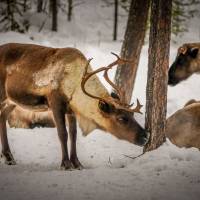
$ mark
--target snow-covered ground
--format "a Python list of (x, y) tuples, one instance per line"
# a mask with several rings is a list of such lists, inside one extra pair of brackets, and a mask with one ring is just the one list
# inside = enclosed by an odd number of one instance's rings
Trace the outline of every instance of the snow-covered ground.
[[(44, 200), (65, 199), (84, 200), (88, 199), (95, 200), (99, 199), (112, 200), (120, 200), (124, 199), (129, 200), (158, 200), (200, 200), (200, 151), (194, 148), (189, 149), (179, 148), (175, 146), (168, 141), (158, 149), (148, 153), (136, 159), (127, 158), (125, 155), (134, 157), (142, 153), (142, 148), (117, 139), (107, 133), (97, 130), (85, 138), (81, 135), (81, 131), (78, 129), (78, 152), (79, 158), (86, 169), (79, 171), (60, 171), (59, 168), (61, 157), (61, 150), (55, 129), (44, 129), (25, 130), (21, 129), (8, 129), (8, 135), (12, 151), (18, 165), (14, 166), (7, 166), (0, 162), (0, 200), (27, 200), (31, 199)], [(53, 33), (47, 30), (48, 27), (38, 34), (38, 23), (42, 23), (39, 16), (33, 16), (32, 19), (35, 24), (26, 35), (11, 32), (5, 33), (0, 33), (0, 44), (11, 42), (33, 43), (55, 47), (61, 47), (72, 46), (81, 50), (88, 58), (93, 57), (92, 66), (96, 68), (107, 64), (113, 60), (113, 56), (109, 52), (119, 53), (125, 25), (126, 18), (120, 18), (120, 24), (119, 39), (116, 43), (111, 41), (112, 35), (112, 8), (101, 7), (103, 1), (96, 1), (90, 0), (75, 9), (75, 14), (71, 23), (66, 22), (66, 18), (62, 13), (59, 17), (59, 33)], [(168, 94), (168, 116), (180, 108), (191, 98), (200, 99), (199, 91), (200, 79), (198, 75), (194, 75), (188, 80), (173, 88), (169, 87)], [(134, 92), (133, 99), (139, 98), (142, 103), (145, 104), (145, 95), (148, 49), (148, 43), (143, 48)], [(194, 21), (189, 23), (189, 33), (186, 33), (183, 38), (176, 38), (177, 44), (172, 44), (170, 51), (170, 64), (176, 56), (176, 50), (178, 46), (185, 42), (195, 42), (200, 40), (199, 35), (200, 26), (198, 22), (199, 19), (194, 19)], [(136, 115), (136, 118), (143, 126), (144, 122), (144, 115)], [(102, 78), (100, 73), (101, 81), (109, 88)], [(114, 70), (110, 73), (110, 77), (114, 76)]]

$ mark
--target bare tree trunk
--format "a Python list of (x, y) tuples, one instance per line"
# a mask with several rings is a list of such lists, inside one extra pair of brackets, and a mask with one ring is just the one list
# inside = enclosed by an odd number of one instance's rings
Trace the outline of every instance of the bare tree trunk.
[(51, 5), (50, 6), (52, 14), (52, 31), (57, 31), (57, 0), (50, 0)]
[(37, 0), (37, 11), (38, 13), (42, 12), (43, 4), (43, 0)]
[(114, 27), (113, 36), (113, 40), (116, 41), (117, 39), (117, 33), (118, 19), (118, 0), (115, 0), (114, 8), (115, 6), (114, 15)]
[(167, 76), (169, 61), (170, 36), (171, 32), (171, 16), (172, 0), (152, 0), (151, 9), (151, 23), (149, 45), (149, 53), (148, 74), (146, 94), (146, 105), (145, 128), (151, 133), (150, 142), (145, 146), (144, 151), (146, 152), (155, 149), (161, 145), (165, 140), (166, 111), (167, 103)]
[(126, 95), (125, 98), (127, 103), (130, 103), (136, 75), (138, 65), (141, 51), (144, 41), (147, 23), (150, 0), (132, 0), (131, 5), (129, 11), (129, 15), (125, 34), (123, 44), (121, 50), (121, 57), (131, 60), (133, 60), (133, 63), (128, 63), (121, 65), (118, 66), (115, 77), (115, 81), (117, 85), (121, 88), (126, 91)]
[(10, 22), (11, 25), (10, 26), (11, 31), (15, 31), (15, 30), (16, 26), (15, 28), (14, 14), (13, 9), (15, 5), (16, 2), (13, 0), (7, 0), (7, 12), (8, 18)]
[(72, 6), (73, 1), (72, 0), (68, 0), (68, 21), (71, 21), (72, 14), (73, 4)]
[(27, 0), (24, 0), (23, 7), (23, 11), (26, 12), (27, 8)]

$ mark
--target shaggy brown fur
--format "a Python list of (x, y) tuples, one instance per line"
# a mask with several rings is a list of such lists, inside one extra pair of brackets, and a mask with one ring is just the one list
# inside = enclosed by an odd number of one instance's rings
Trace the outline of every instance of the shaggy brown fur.
[(188, 148), (191, 147), (195, 147), (200, 149), (200, 103), (191, 103), (190, 101), (190, 104), (174, 113), (174, 114), (167, 119), (166, 135), (170, 140), (171, 142), (179, 147), (184, 147)]
[[(85, 136), (97, 127), (109, 132), (118, 138), (123, 139), (141, 146), (147, 143), (148, 137), (146, 131), (133, 119), (133, 114), (123, 109), (123, 107), (118, 108), (114, 104), (98, 100), (90, 97), (83, 93), (81, 86), (82, 78), (88, 61), (81, 52), (73, 48), (52, 48), (28, 44), (19, 44), (13, 43), (0, 46), (0, 105), (1, 109), (0, 122), (0, 133), (2, 145), (2, 154), (7, 164), (15, 164), (14, 160), (9, 147), (6, 130), (6, 122), (8, 114), (15, 108), (15, 104), (23, 108), (39, 112), (51, 111), (57, 128), (59, 138), (61, 143), (62, 155), (61, 169), (67, 169), (76, 168), (80, 169), (82, 166), (78, 159), (76, 151), (76, 117)], [(104, 99), (112, 99), (112, 98), (95, 74), (87, 83), (86, 86), (87, 91)], [(68, 145), (67, 147), (68, 134), (66, 128), (65, 115), (66, 113), (69, 125), (69, 134), (71, 141), (71, 154), (68, 156)], [(92, 71), (90, 65), (88, 71)]]

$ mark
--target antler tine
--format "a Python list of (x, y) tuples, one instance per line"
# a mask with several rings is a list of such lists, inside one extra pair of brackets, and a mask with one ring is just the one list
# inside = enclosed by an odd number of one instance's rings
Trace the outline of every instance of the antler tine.
[(108, 70), (111, 68), (107, 68), (104, 72), (104, 75), (103, 75), (105, 79), (115, 90), (118, 94), (121, 101), (122, 95), (122, 93), (120, 89), (109, 79), (108, 74)]
[(140, 113), (141, 114), (143, 113), (139, 110), (143, 107), (143, 104), (142, 106), (137, 98), (137, 104), (136, 108), (132, 109), (131, 108), (132, 112)]
[(120, 63), (122, 64), (127, 62), (130, 63), (134, 62), (134, 60), (124, 59), (119, 56), (113, 52), (110, 53), (113, 55), (117, 58), (118, 62), (122, 62)]
[(92, 98), (97, 99), (102, 101), (106, 101), (104, 99), (93, 95), (87, 92), (85, 88), (85, 85), (89, 78), (95, 74), (102, 71), (106, 70), (106, 68), (104, 67), (98, 69), (89, 73), (88, 72), (88, 68), (90, 63), (92, 59), (93, 58), (89, 59), (86, 65), (85, 70), (83, 74), (82, 80), (81, 83), (81, 88), (84, 93), (88, 96)]
[(135, 103), (130, 103), (132, 104), (128, 105), (128, 108), (131, 108), (134, 104)]
[(107, 68), (104, 72), (104, 77), (107, 82), (113, 87), (118, 94), (121, 101), (123, 100), (123, 103), (125, 103), (124, 100), (123, 95), (124, 97), (123, 91), (109, 79), (108, 74), (108, 70), (112, 68), (114, 66), (118, 64), (123, 64), (127, 62), (132, 62), (134, 61), (126, 60), (121, 58), (116, 54), (112, 52), (110, 53), (115, 56), (116, 56), (117, 60), (113, 62), (106, 67)]

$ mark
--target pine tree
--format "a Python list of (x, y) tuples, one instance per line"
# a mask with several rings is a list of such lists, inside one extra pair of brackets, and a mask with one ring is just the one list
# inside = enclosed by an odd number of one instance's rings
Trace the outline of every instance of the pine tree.
[(27, 1), (23, 0), (1, 0), (0, 9), (0, 29), (3, 31), (7, 31), (12, 30), (10, 31), (15, 31), (23, 33), (27, 31), (29, 27), (29, 23), (27, 19), (23, 16), (24, 13), (27, 9)]
[(73, 6), (73, 1), (72, 0), (68, 0), (68, 15), (67, 13), (68, 17), (68, 21), (71, 21), (72, 14)]
[(50, 10), (52, 14), (52, 31), (57, 31), (57, 13), (58, 7), (57, 0), (50, 0)]
[(197, 14), (199, 13), (199, 10), (195, 8), (200, 4), (200, 1), (198, 0), (174, 0), (172, 6), (172, 33), (176, 36), (181, 36), (183, 33), (188, 31), (187, 27), (187, 23)]
[(37, 0), (37, 11), (38, 13), (42, 12), (43, 8), (43, 0)]
[(117, 34), (118, 20), (118, 0), (115, 0), (114, 7), (114, 23), (113, 36), (113, 40), (116, 41), (117, 39)]

